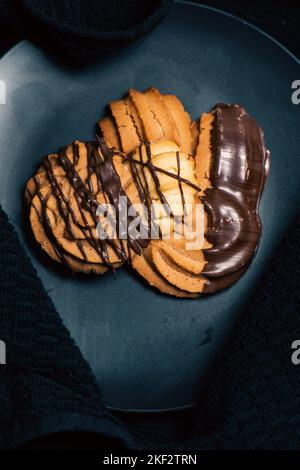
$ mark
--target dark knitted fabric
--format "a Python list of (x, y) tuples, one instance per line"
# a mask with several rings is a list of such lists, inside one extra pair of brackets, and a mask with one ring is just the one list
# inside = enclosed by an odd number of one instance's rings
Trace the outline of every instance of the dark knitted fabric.
[(53, 0), (49, 1), (37, 0), (0, 0), (0, 28), (20, 34), (48, 48), (53, 49), (63, 55), (84, 61), (90, 61), (104, 54), (110, 53), (132, 43), (155, 28), (168, 12), (173, 0), (75, 0), (69, 1)]
[(5, 340), (7, 351), (7, 365), (0, 366), (0, 448), (10, 448), (49, 432), (68, 431), (86, 431), (99, 433), (99, 441), (102, 435), (112, 437), (112, 444), (129, 443), (130, 439), (118, 421), (109, 415), (103, 407), (100, 393), (90, 369), (63, 324), (35, 271), (19, 242), (17, 236), (2, 210), (0, 208), (0, 339)]

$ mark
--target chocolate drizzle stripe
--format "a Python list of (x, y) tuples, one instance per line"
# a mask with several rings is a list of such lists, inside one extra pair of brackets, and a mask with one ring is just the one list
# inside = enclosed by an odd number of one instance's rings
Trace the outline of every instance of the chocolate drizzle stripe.
[[(33, 202), (31, 207), (33, 207), (38, 217), (40, 222), (43, 227), (47, 237), (57, 256), (60, 261), (66, 265), (70, 265), (68, 259), (66, 255), (62, 249), (58, 244), (52, 232), (50, 222), (48, 216), (45, 211), (39, 211), (35, 204)], [(37, 193), (36, 193), (40, 201), (42, 208), (46, 205), (47, 201), (41, 192), (41, 187), (38, 178), (34, 175), (34, 180), (36, 185)]]
[(147, 166), (150, 172), (156, 187), (156, 190), (167, 214), (168, 215), (173, 217), (173, 213), (162, 191), (161, 190), (160, 182), (156, 171), (151, 161), (152, 156), (151, 151), (150, 143), (145, 141), (145, 145), (147, 157)]
[[(103, 191), (107, 194), (110, 202), (114, 207), (116, 215), (116, 222), (118, 227), (126, 227), (127, 231), (126, 237), (128, 246), (129, 247), (128, 252), (129, 256), (127, 256), (126, 251), (122, 245), (122, 256), (128, 261), (130, 261), (130, 248), (134, 250), (137, 254), (141, 254), (141, 249), (147, 246), (149, 242), (148, 240), (143, 240), (142, 238), (134, 239), (131, 235), (129, 229), (129, 223), (134, 220), (134, 216), (129, 215), (130, 210), (133, 206), (122, 186), (120, 178), (114, 166), (113, 159), (114, 152), (108, 148), (104, 140), (99, 138), (98, 142), (99, 144), (94, 153), (97, 152), (103, 162), (94, 169), (101, 182)], [(120, 213), (120, 199), (122, 196), (126, 197), (127, 203), (127, 214)], [(118, 233), (119, 238), (121, 239), (126, 235)], [(120, 215), (127, 218), (127, 220), (122, 220)]]
[[(73, 164), (70, 161), (66, 152), (60, 155), (60, 162), (64, 169), (65, 173), (70, 185), (73, 189), (78, 208), (84, 223), (85, 228), (89, 234), (89, 238), (86, 239), (99, 255), (103, 263), (108, 267), (112, 267), (108, 255), (106, 246), (100, 238), (94, 236), (93, 229), (86, 220), (85, 210), (89, 212), (92, 217), (95, 227), (97, 224), (97, 216), (96, 214), (98, 206), (98, 202), (88, 188), (90, 184), (88, 181), (87, 188), (84, 181), (80, 177), (76, 170), (76, 166), (80, 158), (78, 146), (74, 147), (73, 148)], [(86, 146), (87, 152), (87, 162), (88, 168), (90, 163), (89, 154), (90, 148)], [(76, 221), (73, 216), (73, 222), (77, 225)], [(87, 179), (91, 180), (91, 173)], [(78, 248), (80, 242), (76, 241)], [(74, 241), (75, 237), (73, 237)]]
[(186, 210), (185, 199), (183, 190), (182, 186), (182, 182), (180, 179), (180, 156), (178, 151), (176, 152), (177, 168), (178, 184), (181, 196), (182, 206), (183, 210), (182, 219), (182, 225), (184, 222), (184, 218), (186, 214)]
[[(162, 234), (161, 229), (159, 223), (156, 222), (155, 217), (152, 217), (151, 196), (149, 186), (146, 175), (145, 171), (146, 165), (143, 165), (142, 145), (138, 148), (139, 157), (138, 161), (134, 160), (132, 152), (128, 157), (131, 161), (133, 165), (137, 165), (140, 169), (143, 176), (144, 186), (145, 197), (147, 202), (148, 218), (148, 222), (149, 230), (151, 230), (150, 235), (151, 235), (152, 230), (154, 234), (158, 234), (159, 238), (162, 238)], [(123, 157), (124, 159), (124, 154)]]
[[(188, 180), (182, 177), (177, 174), (172, 173), (164, 169), (151, 164), (151, 168), (156, 172), (158, 173), (162, 173), (174, 179), (178, 180), (178, 181), (187, 185), (191, 187), (197, 191), (201, 191), (201, 188)], [(115, 153), (126, 160), (132, 159), (130, 161), (147, 168), (150, 166), (148, 162), (140, 161), (132, 158), (118, 151), (118, 152)]]
[[(49, 178), (53, 193), (57, 200), (59, 211), (66, 225), (67, 231), (70, 237), (74, 239), (74, 234), (72, 228), (66, 209), (66, 207), (79, 227), (80, 225), (70, 204), (69, 200), (65, 197), (57, 180), (54, 175), (49, 157), (44, 158), (44, 166), (46, 170), (48, 178)], [(81, 242), (78, 242), (78, 247), (82, 255), (84, 260), (87, 261), (87, 257), (85, 251)]]

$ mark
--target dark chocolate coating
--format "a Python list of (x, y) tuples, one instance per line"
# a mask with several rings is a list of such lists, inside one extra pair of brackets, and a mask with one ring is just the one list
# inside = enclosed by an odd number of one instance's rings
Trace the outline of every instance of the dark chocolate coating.
[(217, 104), (212, 111), (215, 117), (211, 134), (212, 156), (210, 179), (212, 188), (208, 188), (202, 198), (208, 217), (208, 230), (205, 238), (212, 244), (212, 248), (204, 250), (204, 255), (207, 262), (203, 274), (208, 281), (204, 289), (204, 293), (211, 293), (229, 286), (243, 274), (255, 254), (261, 234), (261, 225), (258, 210), (259, 201), (268, 172), (270, 152), (265, 147), (263, 132), (254, 119), (250, 117), (242, 106), (235, 105)]

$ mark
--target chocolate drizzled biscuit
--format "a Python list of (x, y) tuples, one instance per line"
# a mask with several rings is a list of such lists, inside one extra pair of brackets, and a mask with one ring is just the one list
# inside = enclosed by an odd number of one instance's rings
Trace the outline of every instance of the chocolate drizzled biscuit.
[[(75, 142), (57, 154), (47, 156), (36, 174), (29, 180), (26, 190), (26, 199), (30, 207), (30, 218), (33, 231), (37, 240), (53, 259), (67, 265), (73, 270), (102, 273), (108, 268), (114, 268), (124, 261), (131, 263), (133, 255), (140, 255), (150, 242), (150, 232), (153, 224), (158, 224), (160, 234), (163, 228), (160, 222), (164, 217), (151, 212), (151, 206), (154, 202), (158, 205), (165, 205), (168, 217), (172, 216), (175, 205), (174, 197), (179, 191), (181, 204), (183, 210), (190, 191), (198, 191), (197, 182), (189, 170), (190, 157), (180, 152), (178, 147), (173, 142), (163, 142), (159, 144), (145, 144), (129, 156), (109, 148), (102, 138), (96, 142)], [(104, 219), (98, 218), (98, 209), (109, 204), (112, 208), (117, 230), (114, 237), (99, 237), (99, 227)], [(138, 214), (135, 207), (142, 205), (149, 210), (150, 217), (145, 222), (144, 232), (145, 238), (141, 235), (133, 237), (130, 230), (130, 224)], [(122, 196), (126, 202), (125, 212), (119, 208)], [(170, 160), (169, 166), (176, 165), (176, 172), (164, 164)], [(143, 225), (142, 220), (139, 224), (140, 232)], [(179, 187), (174, 194), (171, 189)], [(102, 234), (106, 230), (102, 226)], [(181, 169), (179, 162), (182, 158)]]
[(266, 149), (262, 131), (254, 119), (249, 116), (244, 108), (238, 105), (227, 105), (221, 104), (215, 106), (211, 112), (202, 115), (194, 134), (198, 136), (198, 143), (195, 158), (195, 174), (200, 190), (194, 197), (204, 205), (206, 217), (204, 223), (205, 238), (202, 246), (195, 250), (187, 250), (187, 239), (152, 241), (143, 260), (138, 257), (134, 258), (134, 267), (153, 285), (157, 287), (163, 292), (182, 297), (206, 293), (213, 293), (236, 282), (248, 267), (256, 251), (261, 232), (261, 227), (258, 211), (259, 201), (267, 175), (269, 166), (269, 153)]
[[(109, 194), (102, 189), (108, 186), (115, 175), (118, 176), (110, 187), (117, 186), (119, 177), (117, 172), (112, 171), (113, 175), (110, 179), (106, 176), (110, 169), (110, 164), (113, 169), (115, 164), (102, 155), (97, 142), (76, 142), (61, 150), (59, 154), (49, 155), (43, 159), (43, 163), (38, 171), (29, 181), (26, 188), (26, 199), (30, 206), (30, 221), (36, 239), (47, 253), (55, 260), (67, 265), (74, 271), (93, 272), (100, 273), (105, 272), (108, 268), (114, 268), (127, 259), (128, 253), (131, 247), (130, 242), (117, 239), (102, 240), (98, 235), (97, 226), (99, 221), (97, 214), (98, 207), (108, 202)], [(120, 157), (114, 155), (116, 166)]]

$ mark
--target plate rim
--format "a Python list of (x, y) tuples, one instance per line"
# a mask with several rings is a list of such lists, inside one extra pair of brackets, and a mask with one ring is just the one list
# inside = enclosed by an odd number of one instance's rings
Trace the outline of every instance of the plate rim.
[[(278, 40), (268, 33), (259, 27), (248, 21), (238, 16), (221, 9), (204, 4), (200, 3), (196, 3), (192, 1), (179, 0), (175, 0), (174, 4), (188, 5), (189, 6), (205, 9), (213, 12), (219, 14), (223, 15), (243, 24), (243, 25), (252, 29), (261, 34), (271, 41), (280, 48), (286, 53), (300, 66), (300, 59), (284, 45)], [(12, 53), (13, 53), (26, 42), (36, 47), (36, 44), (26, 39), (22, 39), (10, 48), (6, 52), (0, 59), (0, 64), (5, 59)], [(42, 51), (46, 51), (43, 48)], [(151, 35), (151, 31), (149, 34)]]
[(260, 33), (277, 45), (293, 59), (295, 60), (298, 65), (300, 65), (300, 59), (284, 45), (278, 40), (268, 33), (259, 27), (248, 21), (238, 16), (220, 9), (215, 7), (200, 3), (196, 3), (192, 1), (179, 0), (175, 0), (174, 3), (198, 7), (215, 12), (215, 13), (219, 13), (239, 22), (246, 26), (251, 28)]

